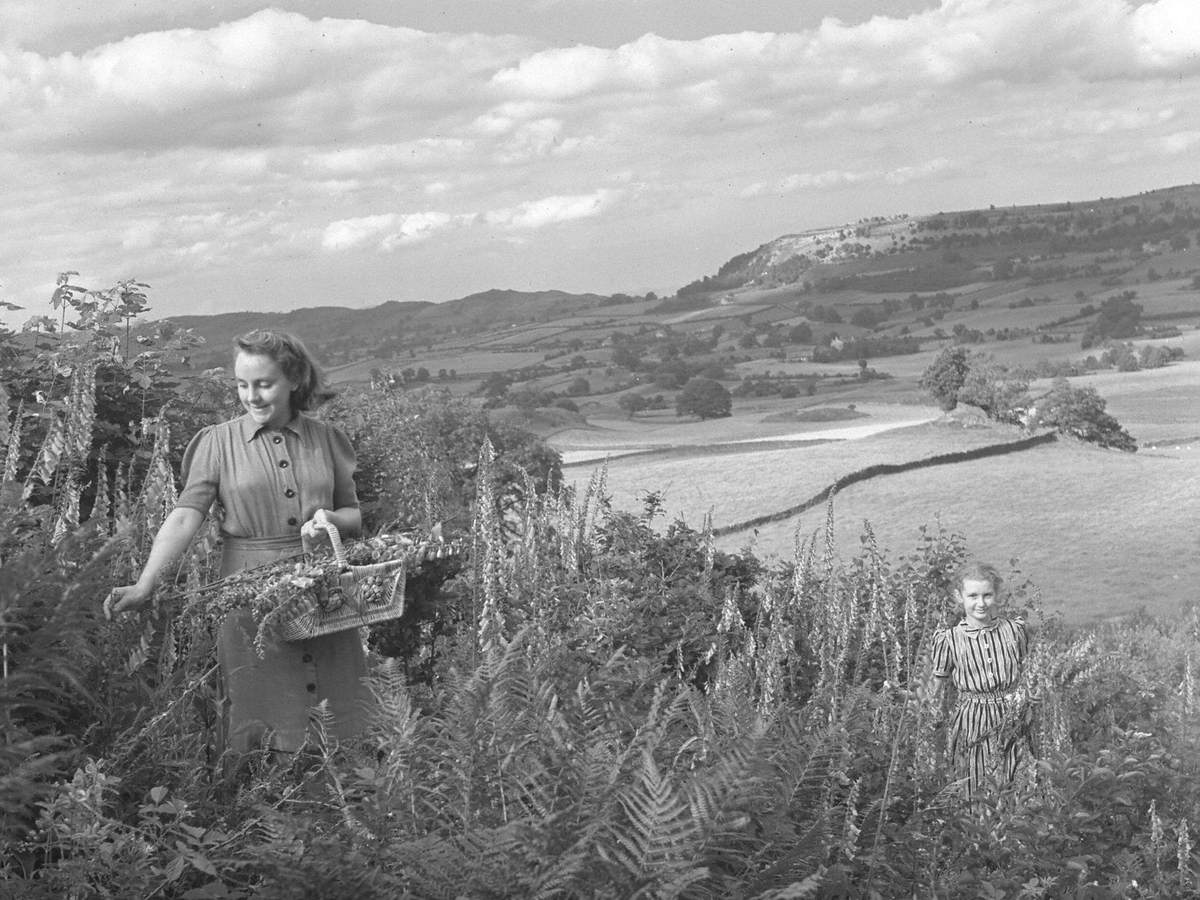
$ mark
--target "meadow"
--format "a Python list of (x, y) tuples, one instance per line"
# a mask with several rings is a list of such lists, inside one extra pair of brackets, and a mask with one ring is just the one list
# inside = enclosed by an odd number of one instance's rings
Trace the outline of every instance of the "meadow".
[[(921, 525), (964, 535), (973, 552), (996, 563), (1013, 564), (1037, 588), (1043, 609), (1059, 612), (1074, 625), (1144, 612), (1173, 617), (1195, 598), (1193, 587), (1200, 577), (1200, 551), (1195, 526), (1200, 517), (1200, 446), (1187, 452), (1143, 451), (1135, 456), (1060, 443), (1015, 454), (891, 475), (845, 488), (832, 502), (837, 546), (853, 547), (868, 522), (877, 542), (890, 553), (903, 552), (919, 541)], [(717, 543), (727, 546), (746, 546), (764, 557), (789, 557), (797, 537), (809, 540), (825, 532), (825, 510), (817, 510), (786, 521), (760, 526), (755, 534), (726, 535)]]
[[(803, 429), (783, 422), (759, 423), (754, 429), (721, 433), (742, 436), (697, 440), (690, 432), (654, 431), (661, 441), (672, 436), (677, 442), (652, 452), (624, 457), (615, 455), (607, 460), (606, 484), (616, 507), (636, 509), (647, 492), (661, 492), (664, 513), (698, 527), (706, 515), (711, 515), (714, 526), (727, 526), (752, 517), (798, 504), (845, 474), (877, 463), (905, 462), (955, 450), (966, 450), (1020, 437), (1016, 433), (997, 428), (967, 428), (929, 424), (905, 426), (906, 421), (940, 415), (934, 408), (895, 407), (886, 413), (840, 426), (836, 423), (812, 424)], [(569, 479), (585, 485), (602, 463), (605, 448), (598, 443), (586, 449), (592, 464), (567, 467)], [(847, 431), (864, 429), (863, 421), (888, 430), (853, 440), (833, 439)], [(779, 447), (771, 445), (783, 435), (801, 439), (805, 434), (818, 443)], [(550, 442), (557, 447), (571, 438), (557, 435)], [(628, 450), (632, 444), (620, 439), (613, 445)], [(642, 450), (656, 446), (648, 441), (636, 446)]]

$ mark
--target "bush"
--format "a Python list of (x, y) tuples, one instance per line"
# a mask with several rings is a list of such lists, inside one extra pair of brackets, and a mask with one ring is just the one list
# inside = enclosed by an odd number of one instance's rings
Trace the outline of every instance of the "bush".
[(1036, 403), (1032, 425), (1052, 427), (1060, 432), (1100, 446), (1132, 452), (1137, 450), (1136, 440), (1110, 415), (1105, 412), (1106, 403), (1093, 387), (1073, 388), (1064, 380), (1057, 381), (1051, 391)]
[(930, 394), (943, 410), (950, 411), (956, 407), (959, 399), (959, 393), (963, 386), (970, 368), (967, 351), (963, 347), (954, 346), (943, 349), (921, 376), (920, 386)]
[(676, 402), (676, 411), (679, 416), (692, 415), (705, 419), (729, 416), (731, 413), (732, 399), (728, 390), (718, 382), (711, 379), (697, 377), (691, 379), (678, 394)]
[(986, 358), (978, 358), (971, 361), (971, 367), (958, 394), (958, 401), (982, 408), (990, 418), (1003, 422), (1017, 423), (1029, 401), (1028, 394), (1029, 378), (1022, 372), (1011, 370)]

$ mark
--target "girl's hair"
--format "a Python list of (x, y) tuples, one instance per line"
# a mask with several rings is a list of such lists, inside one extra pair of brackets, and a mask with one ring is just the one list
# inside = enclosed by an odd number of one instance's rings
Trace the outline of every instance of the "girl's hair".
[(953, 588), (956, 593), (961, 591), (966, 580), (989, 581), (996, 595), (1000, 593), (1003, 580), (996, 567), (990, 564), (974, 560), (967, 560), (955, 570), (952, 582)]
[(235, 346), (239, 351), (252, 355), (267, 356), (279, 365), (285, 377), (296, 385), (289, 400), (293, 411), (303, 411), (312, 409), (336, 395), (325, 387), (322, 373), (311, 354), (298, 338), (288, 333), (262, 330), (253, 330), (235, 339)]

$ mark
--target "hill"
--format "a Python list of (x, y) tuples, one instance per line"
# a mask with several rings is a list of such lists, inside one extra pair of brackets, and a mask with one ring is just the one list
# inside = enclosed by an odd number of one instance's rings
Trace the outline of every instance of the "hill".
[[(458, 393), (486, 394), (489, 403), (537, 408), (558, 404), (592, 415), (673, 409), (675, 391), (697, 373), (718, 379), (735, 393), (735, 403), (767, 398), (828, 400), (830, 395), (911, 401), (920, 397), (915, 379), (940, 347), (957, 342), (1043, 377), (1101, 371), (1118, 365), (1112, 341), (1127, 342), (1120, 365), (1139, 352), (1157, 365), (1165, 352), (1195, 353), (1190, 343), (1200, 316), (1200, 185), (1187, 185), (1119, 198), (876, 218), (782, 236), (729, 260), (669, 297), (488, 290), (441, 304), (389, 302), (366, 310), (328, 306), (277, 314), (243, 313), (174, 319), (207, 339), (208, 349), (192, 356), (195, 367), (225, 364), (231, 337), (252, 327), (282, 328), (301, 335), (341, 382), (386, 377), (396, 384), (442, 383)], [(1113, 329), (1110, 307), (1135, 313)]]
[(324, 359), (341, 360), (369, 355), (387, 359), (412, 346), (431, 346), (434, 341), (462, 333), (475, 334), (507, 325), (543, 321), (568, 316), (611, 300), (596, 294), (576, 295), (559, 291), (521, 292), (509, 290), (490, 290), (443, 303), (389, 301), (374, 307), (356, 309), (334, 306), (300, 308), (284, 313), (241, 312), (204, 316), (174, 316), (169, 320), (203, 337), (219, 358), (203, 352), (196, 357), (198, 363), (221, 365), (234, 337), (256, 327), (293, 332), (319, 350)]
[(681, 288), (680, 295), (757, 286), (766, 287), (801, 283), (808, 290), (858, 289), (872, 293), (948, 290), (977, 282), (1022, 277), (1045, 281), (1095, 272), (1096, 261), (1077, 257), (1120, 250), (1151, 252), (1154, 245), (1168, 242), (1183, 250), (1192, 244), (1192, 232), (1200, 225), (1200, 184), (1154, 191), (1133, 197), (1019, 207), (979, 209), (921, 217), (903, 215), (865, 219), (856, 223), (783, 236), (726, 262), (716, 273)]

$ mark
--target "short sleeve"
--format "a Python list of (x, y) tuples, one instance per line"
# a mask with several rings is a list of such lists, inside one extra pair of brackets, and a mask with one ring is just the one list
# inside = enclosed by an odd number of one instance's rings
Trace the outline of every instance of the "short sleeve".
[(954, 663), (951, 634), (949, 628), (940, 628), (934, 634), (931, 654), (932, 668), (932, 673), (935, 677), (944, 678), (949, 677), (954, 667)]
[(1011, 622), (1018, 652), (1018, 658), (1023, 660), (1027, 656), (1029, 647), (1030, 638), (1028, 626), (1024, 617), (1019, 616), (1012, 619)]
[(353, 446), (345, 433), (336, 427), (330, 426), (329, 440), (333, 462), (334, 475), (333, 508), (336, 509), (348, 507), (357, 508), (359, 504), (353, 476), (357, 468), (357, 459)]
[(194, 509), (206, 514), (217, 498), (220, 484), (220, 468), (219, 449), (211, 427), (206, 427), (196, 434), (184, 452), (181, 468), (184, 485), (175, 506)]

